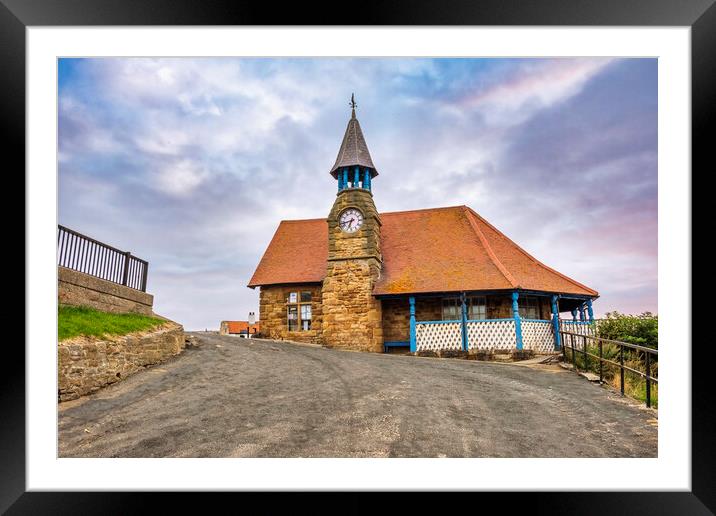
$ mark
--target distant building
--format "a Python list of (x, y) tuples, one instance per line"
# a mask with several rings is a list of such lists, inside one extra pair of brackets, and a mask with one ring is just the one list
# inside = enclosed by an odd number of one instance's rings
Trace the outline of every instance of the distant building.
[(248, 321), (221, 321), (219, 333), (223, 335), (238, 335), (242, 337), (250, 337), (260, 332), (260, 322), (257, 321), (255, 324), (249, 325)]

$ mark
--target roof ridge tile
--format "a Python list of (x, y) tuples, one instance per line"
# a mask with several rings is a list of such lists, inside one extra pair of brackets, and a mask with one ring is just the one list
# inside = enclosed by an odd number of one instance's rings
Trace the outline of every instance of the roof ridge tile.
[(449, 210), (454, 210), (466, 208), (466, 205), (455, 205), (453, 206), (438, 207), (432, 208), (427, 208), (408, 210), (397, 211), (385, 212), (380, 212), (379, 215), (388, 215), (409, 213), (422, 212), (432, 211)]
[(598, 292), (582, 284), (571, 278), (548, 266), (534, 257), (493, 225), (469, 207), (466, 208), (481, 221), (502, 237), (506, 239), (519, 251), (531, 260), (537, 265), (555, 274), (577, 286), (598, 295)]
[(328, 220), (324, 216), (324, 218), (301, 219), (282, 219), (279, 223), (279, 224), (284, 223), (298, 223), (313, 222), (324, 221)]
[(498, 258), (484, 235), (473, 219), (470, 214), (471, 211), (469, 207), (463, 205), (463, 210), (472, 228), (475, 232), (488, 255), (493, 263), (514, 288), (519, 288), (519, 284)]

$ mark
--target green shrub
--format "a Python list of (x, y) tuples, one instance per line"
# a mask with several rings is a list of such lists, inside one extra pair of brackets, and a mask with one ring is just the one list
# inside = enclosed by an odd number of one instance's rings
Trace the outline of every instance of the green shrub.
[(658, 348), (658, 316), (649, 312), (645, 312), (639, 315), (633, 315), (621, 314), (616, 311), (606, 313), (606, 318), (597, 322), (597, 333), (599, 337), (655, 348)]

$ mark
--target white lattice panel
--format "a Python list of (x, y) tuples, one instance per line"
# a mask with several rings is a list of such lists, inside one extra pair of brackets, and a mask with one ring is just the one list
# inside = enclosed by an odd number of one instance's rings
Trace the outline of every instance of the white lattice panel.
[(562, 331), (574, 333), (581, 335), (595, 336), (596, 325), (580, 321), (576, 322), (572, 321), (560, 321), (560, 327)]
[(523, 348), (533, 350), (538, 353), (549, 353), (554, 351), (555, 344), (552, 326), (552, 322), (546, 321), (521, 321), (521, 327), (523, 343)]
[(416, 322), (416, 351), (458, 350), (462, 349), (461, 322), (424, 323)]
[(489, 321), (467, 321), (468, 350), (513, 350), (516, 346), (516, 333), (514, 320), (501, 320)]

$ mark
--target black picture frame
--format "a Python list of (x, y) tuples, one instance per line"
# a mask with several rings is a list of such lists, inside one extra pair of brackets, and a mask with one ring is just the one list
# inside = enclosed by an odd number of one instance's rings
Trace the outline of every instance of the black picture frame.
[[(25, 97), (26, 29), (31, 26), (198, 25), (452, 25), (691, 26), (692, 120), (692, 170), (706, 169), (716, 117), (714, 102), (716, 87), (716, 0), (538, 0), (462, 0), (442, 2), (419, 0), (384, 3), (375, 2), (345, 3), (328, 10), (324, 4), (251, 2), (223, 0), (205, 1), (171, 0), (0, 0), (0, 110), (4, 135), (4, 164), (15, 162), (16, 170), (25, 169)], [(538, 492), (528, 494), (482, 493), (469, 495), (474, 508), (490, 506), (487, 496), (505, 508), (528, 504), (531, 513), (570, 514), (710, 514), (716, 511), (715, 439), (716, 432), (707, 385), (709, 360), (692, 361), (692, 490), (688, 492), (636, 492), (566, 493)], [(14, 365), (1, 376), (2, 422), (0, 429), (0, 512), (11, 514), (78, 514), (143, 512), (149, 509), (147, 497), (160, 497), (167, 513), (172, 505), (186, 506), (186, 496), (177, 494), (159, 494), (54, 492), (50, 493), (26, 492), (25, 403), (25, 354), (21, 346), (5, 347), (4, 362)], [(403, 502), (402, 511), (424, 504), (423, 497), (415, 495)], [(263, 512), (269, 512), (282, 497), (262, 497)], [(364, 511), (372, 510), (370, 501), (344, 505), (347, 512), (360, 506)], [(691, 335), (684, 334), (684, 345), (691, 345)]]

